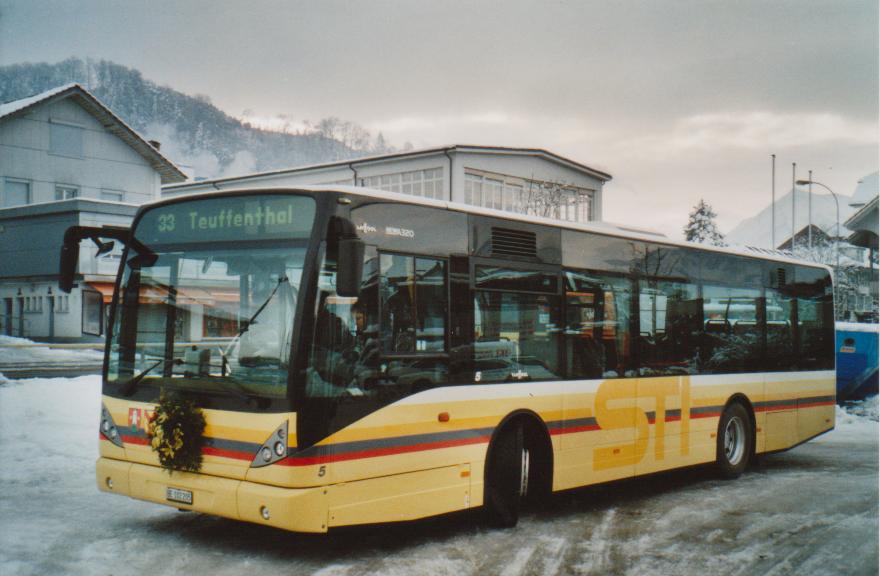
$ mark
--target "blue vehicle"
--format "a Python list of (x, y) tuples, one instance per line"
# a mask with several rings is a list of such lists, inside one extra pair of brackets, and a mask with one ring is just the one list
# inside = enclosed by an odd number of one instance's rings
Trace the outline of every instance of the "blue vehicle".
[(878, 324), (861, 324), (838, 322), (836, 326), (837, 396), (838, 402), (859, 399), (878, 393), (878, 329)]

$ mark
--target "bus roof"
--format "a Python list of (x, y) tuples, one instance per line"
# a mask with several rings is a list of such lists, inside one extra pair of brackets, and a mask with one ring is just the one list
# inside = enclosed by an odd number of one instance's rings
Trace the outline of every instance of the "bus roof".
[(747, 246), (723, 247), (694, 243), (672, 239), (659, 232), (616, 223), (602, 222), (577, 223), (469, 205), (461, 203), (431, 199), (363, 187), (340, 185), (302, 185), (300, 186), (288, 186), (227, 189), (189, 193), (162, 199), (143, 205), (142, 210), (153, 206), (173, 203), (204, 196), (245, 194), (257, 194), (263, 192), (298, 191), (313, 192), (336, 192), (351, 195), (387, 200), (407, 204), (441, 208), (453, 211), (523, 222), (540, 224), (557, 228), (588, 232), (625, 239), (637, 240), (670, 246), (688, 248), (824, 269), (830, 274), (832, 270), (828, 265), (798, 259), (784, 251)]

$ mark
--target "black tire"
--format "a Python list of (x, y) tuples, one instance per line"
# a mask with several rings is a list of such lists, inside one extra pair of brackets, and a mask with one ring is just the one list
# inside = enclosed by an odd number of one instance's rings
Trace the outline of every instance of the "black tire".
[(522, 500), (527, 491), (528, 477), (528, 458), (529, 452), (525, 447), (522, 423), (514, 422), (504, 428), (494, 440), (490, 447), (486, 464), (484, 495), (484, 509), (487, 521), (490, 525), (498, 527), (514, 527), (518, 522)]
[(716, 466), (719, 473), (723, 478), (732, 479), (739, 477), (746, 469), (751, 458), (754, 439), (754, 432), (748, 412), (740, 403), (732, 403), (723, 411), (718, 428), (716, 450)]

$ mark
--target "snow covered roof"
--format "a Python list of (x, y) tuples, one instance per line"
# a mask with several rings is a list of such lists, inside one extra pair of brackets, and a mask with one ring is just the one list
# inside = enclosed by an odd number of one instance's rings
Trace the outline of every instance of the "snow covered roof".
[(162, 184), (178, 183), (186, 180), (186, 175), (173, 163), (89, 92), (79, 84), (72, 83), (63, 85), (33, 96), (0, 105), (0, 121), (26, 113), (34, 107), (67, 98), (72, 98), (85, 110), (98, 120), (107, 131), (117, 136), (147, 160), (160, 175)]
[(365, 157), (319, 164), (261, 172), (238, 176), (201, 180), (196, 182), (171, 185), (163, 187), (166, 191), (178, 190), (191, 186), (199, 186), (210, 185), (214, 183), (226, 183), (257, 178), (326, 169), (335, 167), (376, 163), (380, 163), (392, 160), (452, 152), (487, 154), (501, 154), (539, 157), (587, 174), (604, 182), (611, 181), (612, 175), (593, 168), (543, 149), (535, 148), (521, 148), (455, 144), (454, 145), (426, 148), (397, 153)]
[(878, 236), (877, 231), (878, 223), (878, 196), (874, 196), (874, 198), (868, 202), (846, 221), (846, 226), (855, 232), (848, 238), (848, 242), (854, 245), (863, 247), (877, 249), (878, 245)]
[(869, 222), (868, 217), (872, 211), (875, 212), (874, 219), (876, 222), (876, 213), (878, 210), (878, 196), (875, 197), (859, 208), (857, 212), (847, 219), (844, 224), (850, 229), (855, 230)]

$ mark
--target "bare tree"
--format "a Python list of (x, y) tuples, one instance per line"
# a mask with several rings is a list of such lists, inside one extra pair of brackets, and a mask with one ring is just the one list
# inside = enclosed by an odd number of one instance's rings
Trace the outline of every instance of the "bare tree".
[(527, 187), (522, 192), (522, 198), (519, 203), (522, 211), (527, 214), (542, 217), (560, 219), (571, 219), (566, 216), (570, 213), (577, 214), (580, 205), (587, 203), (591, 205), (592, 197), (590, 192), (563, 181), (542, 181), (530, 180)]
[(869, 280), (865, 276), (870, 277), (870, 270), (848, 257), (838, 254), (839, 247), (833, 238), (825, 236), (814, 240), (812, 246), (808, 246), (806, 239), (800, 238), (795, 240), (792, 252), (798, 258), (812, 262), (824, 264), (832, 268), (834, 276), (835, 319), (844, 320), (848, 310), (853, 309), (859, 287)]

